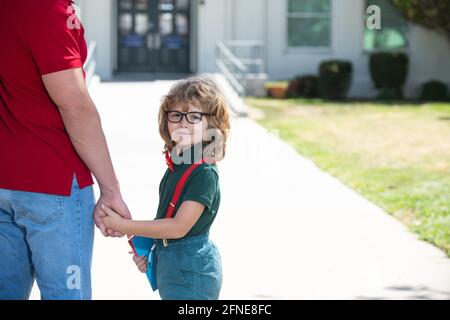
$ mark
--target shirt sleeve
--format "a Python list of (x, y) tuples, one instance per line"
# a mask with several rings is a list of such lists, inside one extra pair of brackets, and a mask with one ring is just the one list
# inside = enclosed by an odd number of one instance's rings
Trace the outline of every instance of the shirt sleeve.
[(193, 176), (186, 186), (186, 190), (182, 197), (182, 201), (191, 200), (203, 204), (209, 210), (211, 207), (218, 191), (218, 175), (212, 167), (206, 166), (204, 167), (199, 167), (199, 172), (194, 172), (195, 175)]
[(36, 13), (28, 23), (30, 27), (28, 30), (28, 44), (33, 58), (41, 75), (84, 66), (83, 65), (80, 45), (85, 45), (84, 34), (84, 29), (75, 14), (71, 6), (69, 9), (70, 2), (66, 1), (50, 1), (52, 5), (42, 5), (36, 11)]

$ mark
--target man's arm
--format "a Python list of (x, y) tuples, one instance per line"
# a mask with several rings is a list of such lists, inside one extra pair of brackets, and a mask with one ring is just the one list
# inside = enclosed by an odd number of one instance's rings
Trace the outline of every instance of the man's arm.
[(81, 68), (76, 68), (48, 74), (42, 76), (43, 82), (47, 91), (59, 110), (65, 126), (74, 147), (77, 152), (98, 181), (101, 194), (100, 198), (94, 211), (94, 219), (96, 224), (104, 235), (114, 235), (119, 236), (120, 234), (109, 229), (107, 231), (102, 221), (104, 214), (98, 207), (103, 203), (112, 208), (125, 218), (131, 218), (128, 208), (122, 199), (119, 184), (112, 163), (104, 134), (101, 125), (101, 121), (95, 105), (91, 99), (86, 86)]

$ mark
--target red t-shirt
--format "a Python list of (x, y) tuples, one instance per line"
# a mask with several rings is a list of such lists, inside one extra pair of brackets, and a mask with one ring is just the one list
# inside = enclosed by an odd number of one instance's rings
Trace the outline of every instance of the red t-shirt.
[(73, 68), (82, 68), (87, 55), (87, 51), (83, 28), (75, 17), (69, 0), (0, 0), (0, 174), (0, 188), (16, 190), (61, 195), (70, 195), (73, 178), (75, 174), (80, 188), (93, 184), (91, 173), (76, 152), (65, 129), (59, 110), (45, 89), (41, 76), (46, 74)]

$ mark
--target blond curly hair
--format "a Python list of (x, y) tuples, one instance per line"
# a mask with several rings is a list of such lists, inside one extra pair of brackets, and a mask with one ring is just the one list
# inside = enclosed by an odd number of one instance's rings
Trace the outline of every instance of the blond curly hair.
[[(207, 116), (208, 124), (207, 129), (210, 133), (213, 128), (217, 134), (213, 134), (213, 140), (208, 143), (205, 140), (203, 144), (204, 150), (204, 155), (216, 161), (222, 160), (225, 155), (226, 143), (228, 136), (228, 131), (230, 128), (230, 117), (226, 101), (222, 93), (213, 79), (205, 75), (199, 76), (193, 76), (179, 81), (174, 84), (169, 91), (161, 100), (158, 119), (159, 125), (159, 131), (164, 143), (164, 151), (172, 151), (176, 144), (171, 139), (168, 128), (168, 121), (166, 112), (172, 110), (174, 105), (182, 104), (184, 113), (188, 111), (190, 105), (196, 105), (205, 113), (211, 114), (211, 116)], [(214, 148), (208, 148), (209, 145), (213, 145), (214, 141)]]

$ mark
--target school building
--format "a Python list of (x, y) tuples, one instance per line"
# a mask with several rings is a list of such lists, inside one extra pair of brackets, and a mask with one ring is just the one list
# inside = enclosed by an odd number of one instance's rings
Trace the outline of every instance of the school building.
[[(299, 75), (317, 73), (320, 62), (331, 59), (344, 59), (352, 62), (354, 70), (352, 87), (349, 95), (355, 97), (372, 97), (376, 93), (370, 77), (368, 62), (370, 52), (383, 51), (397, 51), (406, 52), (411, 60), (405, 94), (413, 98), (419, 93), (421, 84), (429, 80), (439, 80), (450, 84), (450, 43), (444, 36), (404, 20), (387, 0), (172, 0), (78, 0), (74, 3), (80, 8), (79, 14), (85, 27), (87, 41), (96, 43), (96, 72), (103, 79), (111, 79), (116, 73), (222, 73), (238, 92), (245, 78), (247, 82), (247, 94), (262, 94), (259, 89), (264, 81), (289, 79)], [(367, 29), (367, 8), (371, 5), (378, 5), (381, 9), (381, 30)]]

